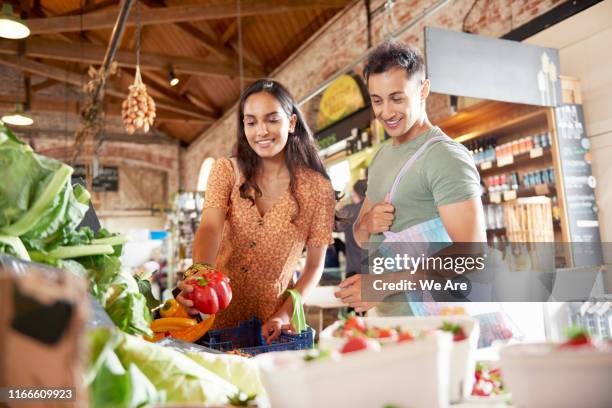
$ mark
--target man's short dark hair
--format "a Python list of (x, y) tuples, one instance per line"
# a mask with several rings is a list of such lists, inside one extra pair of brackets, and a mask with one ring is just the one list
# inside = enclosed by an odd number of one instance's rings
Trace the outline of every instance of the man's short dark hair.
[(406, 70), (408, 78), (412, 78), (415, 74), (419, 74), (423, 79), (425, 75), (425, 61), (418, 49), (403, 43), (391, 40), (387, 40), (374, 49), (369, 55), (363, 73), (366, 83), (371, 75), (376, 74), (383, 73), (397, 67)]

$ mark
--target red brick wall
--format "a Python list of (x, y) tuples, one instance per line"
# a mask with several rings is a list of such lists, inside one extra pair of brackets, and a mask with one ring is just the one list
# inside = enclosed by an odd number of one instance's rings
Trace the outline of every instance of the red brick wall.
[[(91, 193), (97, 211), (106, 211), (136, 209), (147, 209), (156, 204), (163, 204), (167, 203), (172, 193), (177, 192), (179, 188), (179, 161), (180, 149), (179, 145), (157, 144), (142, 144), (112, 141), (114, 142), (105, 142), (99, 156), (99, 161), (102, 166), (116, 166), (119, 170), (119, 192)], [(74, 149), (73, 137), (59, 138), (55, 137), (51, 138), (41, 135), (33, 138), (33, 147), (37, 153), (56, 158), (66, 162), (71, 162)], [(92, 160), (94, 148), (89, 143), (75, 162), (90, 164)]]
[[(350, 63), (367, 49), (367, 40), (365, 7), (363, 1), (355, 1), (324, 27), (285, 63), (271, 75), (284, 84), (298, 100), (304, 97), (334, 73)], [(465, 21), (466, 30), (485, 36), (499, 37), (546, 12), (562, 1), (558, 0), (478, 0)], [(187, 190), (195, 189), (201, 163), (207, 157), (218, 157), (228, 154), (235, 138), (236, 108), (229, 111), (182, 154), (182, 187)], [(409, 42), (422, 48), (423, 42), (423, 30), (425, 25), (446, 28), (458, 31), (462, 30), (464, 19), (475, 0), (451, 0), (444, 7), (428, 18), (421, 21), (401, 36), (400, 40)], [(424, 9), (436, 2), (413, 0), (403, 1), (399, 0), (394, 7), (393, 12), (398, 28), (415, 17), (422, 15)], [(381, 12), (372, 20), (373, 42), (377, 43), (385, 37), (385, 24), (392, 25), (386, 14)], [(436, 101), (430, 104), (438, 106), (437, 113), (442, 109), (448, 110), (448, 103), (436, 97)], [(385, 1), (372, 1), (371, 9), (374, 10)], [(302, 108), (307, 112), (313, 107), (306, 105)]]

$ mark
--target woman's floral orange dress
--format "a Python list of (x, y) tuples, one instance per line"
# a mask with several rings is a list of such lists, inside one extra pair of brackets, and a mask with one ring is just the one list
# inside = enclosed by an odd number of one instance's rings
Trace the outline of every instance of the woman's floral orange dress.
[(216, 161), (210, 173), (205, 197), (204, 208), (227, 208), (226, 222), (215, 266), (229, 277), (233, 293), (231, 305), (215, 317), (215, 328), (236, 326), (238, 322), (256, 316), (265, 323), (281, 305), (284, 299), (283, 295), (289, 287), (305, 245), (326, 246), (333, 243), (332, 234), (334, 220), (335, 200), (331, 182), (315, 171), (304, 168), (297, 171), (296, 194), (300, 204), (300, 213), (292, 223), (292, 218), (298, 210), (296, 203), (289, 190), (285, 191), (269, 211), (262, 217), (257, 208), (248, 200), (240, 197), (239, 187), (245, 179), (241, 173), (239, 183), (235, 182), (236, 177), (232, 162), (224, 158)]

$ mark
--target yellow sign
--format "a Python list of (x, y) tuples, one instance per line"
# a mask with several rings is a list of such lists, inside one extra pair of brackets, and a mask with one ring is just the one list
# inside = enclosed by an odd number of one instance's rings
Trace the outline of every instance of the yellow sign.
[(317, 129), (321, 129), (341, 119), (365, 106), (365, 101), (357, 81), (351, 75), (343, 75), (331, 83), (323, 93), (319, 106), (319, 110), (317, 120)]

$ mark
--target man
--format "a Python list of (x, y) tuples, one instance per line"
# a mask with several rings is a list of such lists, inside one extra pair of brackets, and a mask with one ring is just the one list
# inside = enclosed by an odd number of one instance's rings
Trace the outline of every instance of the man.
[(359, 180), (353, 185), (352, 198), (352, 203), (345, 206), (340, 210), (340, 214), (345, 217), (340, 228), (345, 235), (346, 255), (346, 278), (350, 277), (356, 274), (362, 273), (362, 262), (365, 257), (364, 251), (355, 240), (353, 232), (353, 225), (356, 221), (364, 201), (366, 194), (367, 183), (366, 180)]
[[(424, 60), (417, 50), (400, 43), (389, 41), (379, 46), (369, 55), (364, 71), (372, 106), (375, 116), (383, 125), (392, 142), (382, 147), (370, 165), (366, 198), (353, 229), (356, 242), (363, 248), (370, 242), (371, 248), (381, 244), (386, 231), (398, 232), (439, 218), (451, 242), (487, 242), (481, 201), (480, 179), (470, 154), (465, 147), (449, 138), (437, 127), (431, 125), (426, 113), (426, 100), (429, 94), (430, 81), (425, 77)], [(336, 296), (359, 312), (367, 310), (376, 304), (361, 301), (361, 275), (355, 275), (342, 282)], [(415, 152), (431, 138), (443, 136), (446, 140), (432, 142), (414, 162), (398, 185), (392, 204), (389, 199), (389, 192), (399, 171)]]

